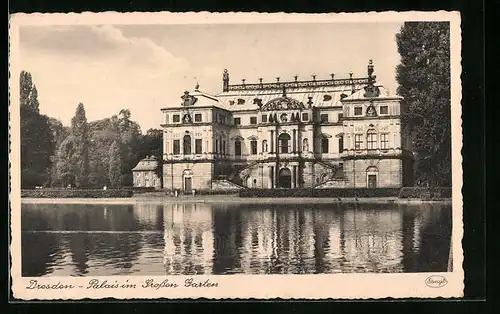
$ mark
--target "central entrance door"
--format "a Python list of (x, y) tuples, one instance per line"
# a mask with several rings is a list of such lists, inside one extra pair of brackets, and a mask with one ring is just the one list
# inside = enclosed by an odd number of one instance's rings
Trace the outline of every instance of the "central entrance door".
[(377, 179), (376, 175), (368, 175), (368, 188), (376, 188), (377, 186)]
[(192, 177), (185, 177), (184, 180), (184, 188), (185, 192), (191, 192), (192, 188)]
[(291, 173), (290, 169), (286, 168), (282, 168), (279, 172), (279, 187), (282, 188), (291, 188)]

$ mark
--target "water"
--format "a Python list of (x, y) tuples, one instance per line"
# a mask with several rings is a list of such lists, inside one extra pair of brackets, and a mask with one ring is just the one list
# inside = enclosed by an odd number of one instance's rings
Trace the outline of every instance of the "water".
[(22, 204), (22, 276), (69, 276), (231, 274), (235, 273), (254, 274), (294, 274), (370, 272), (414, 272), (447, 271), (451, 229), (451, 206), (435, 204), (410, 205), (326, 204), (275, 205), (265, 204), (208, 204), (196, 203), (162, 204), (141, 203), (133, 205), (69, 204)]

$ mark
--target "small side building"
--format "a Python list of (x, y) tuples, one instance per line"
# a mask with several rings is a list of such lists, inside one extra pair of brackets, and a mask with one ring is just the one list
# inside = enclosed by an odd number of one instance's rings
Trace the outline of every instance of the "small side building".
[(156, 189), (161, 189), (161, 179), (158, 175), (157, 171), (159, 160), (154, 156), (146, 156), (144, 159), (140, 160), (136, 166), (132, 169), (133, 175), (133, 183), (134, 187), (153, 187)]

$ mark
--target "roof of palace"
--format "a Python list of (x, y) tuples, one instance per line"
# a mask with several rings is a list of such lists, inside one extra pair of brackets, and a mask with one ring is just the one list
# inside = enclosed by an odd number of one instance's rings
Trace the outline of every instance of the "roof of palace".
[(131, 170), (133, 171), (152, 171), (156, 170), (158, 163), (158, 159), (154, 156), (146, 156), (144, 159), (140, 160), (136, 166)]
[(363, 88), (366, 85), (367, 79), (360, 78), (358, 79), (305, 81), (301, 81), (239, 85), (229, 85), (228, 90), (216, 95), (219, 101), (219, 106), (230, 111), (259, 110), (259, 103), (264, 111), (273, 107), (278, 108), (280, 103), (290, 103), (292, 108), (307, 108), (309, 104), (313, 104), (317, 107), (323, 107), (342, 106), (340, 101), (342, 93), (346, 96), (350, 95), (353, 89), (356, 91)]
[(213, 95), (200, 91), (198, 82), (193, 91), (186, 91), (181, 98), (180, 107), (193, 107), (212, 106), (231, 111), (271, 110), (292, 109), (304, 109), (313, 106), (323, 108), (340, 107), (344, 101), (371, 100), (375, 98), (380, 99), (401, 99), (401, 97), (392, 94), (380, 84), (376, 83), (371, 59), (368, 66), (368, 77), (353, 77), (351, 72), (349, 78), (334, 79), (333, 73), (331, 79), (315, 80), (317, 76), (313, 75), (313, 80), (297, 81), (298, 76), (292, 81), (280, 81), (278, 77), (276, 82), (262, 82), (261, 78), (259, 83), (246, 84), (243, 79), (243, 84), (229, 85), (229, 73), (224, 70), (223, 92)]

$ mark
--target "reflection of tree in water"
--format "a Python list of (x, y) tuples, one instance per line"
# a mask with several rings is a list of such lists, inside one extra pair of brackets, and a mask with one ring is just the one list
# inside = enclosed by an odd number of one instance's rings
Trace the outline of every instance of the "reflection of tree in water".
[(416, 259), (416, 264), (419, 268), (414, 271), (437, 272), (443, 272), (447, 271), (447, 266), (449, 255), (451, 236), (451, 206), (443, 207), (434, 206), (427, 204), (431, 208), (426, 208), (427, 211), (420, 231), (421, 236), (419, 253)]
[(48, 203), (41, 206), (33, 204), (21, 204), (21, 227), (22, 231), (21, 238), (21, 248), (22, 276), (41, 276), (47, 274), (50, 269), (55, 262), (61, 255), (60, 248), (60, 243), (57, 234), (32, 232), (38, 230), (44, 231), (47, 230), (53, 230), (53, 226)]
[[(111, 206), (79, 205), (79, 208), (69, 211), (65, 211), (62, 221), (64, 230), (87, 231), (82, 233), (77, 232), (69, 235), (69, 246), (72, 253), (72, 259), (77, 269), (77, 275), (85, 275), (88, 271), (88, 263), (90, 256), (99, 263), (116, 268), (119, 272), (123, 269), (130, 269), (139, 255), (139, 251), (141, 247), (141, 235), (138, 233), (119, 232), (137, 230), (137, 223), (134, 219), (132, 206)], [(109, 231), (118, 231), (117, 233), (107, 232)]]
[(60, 256), (61, 254), (59, 248), (60, 243), (57, 235), (48, 233), (39, 233), (23, 232), (21, 236), (22, 260), (22, 276), (31, 277), (41, 276), (47, 274), (51, 267)]

